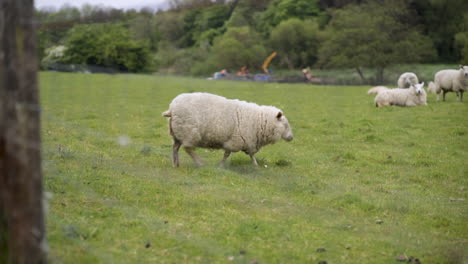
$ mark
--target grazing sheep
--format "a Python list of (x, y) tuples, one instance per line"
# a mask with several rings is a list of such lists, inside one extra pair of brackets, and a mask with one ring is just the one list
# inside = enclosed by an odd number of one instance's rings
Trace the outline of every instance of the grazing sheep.
[(395, 105), (398, 106), (408, 106), (427, 105), (426, 93), (424, 90), (424, 82), (420, 84), (411, 85), (409, 89), (396, 88), (394, 89), (386, 89), (379, 91), (377, 95), (374, 100), (376, 107), (391, 106)]
[(281, 110), (272, 106), (260, 106), (256, 104), (243, 101), (227, 99), (223, 97), (206, 93), (186, 93), (178, 96), (172, 101), (167, 111), (162, 114), (166, 117), (170, 117), (169, 121), (170, 133), (174, 140), (173, 149), (173, 167), (179, 167), (178, 150), (182, 145), (198, 166), (202, 164), (199, 157), (193, 152), (193, 148), (197, 147), (219, 149), (224, 149), (225, 153), (220, 165), (223, 165), (232, 152), (242, 151), (250, 156), (254, 164), (258, 165), (254, 156), (262, 146), (275, 143), (281, 138), (289, 142), (294, 138), (287, 119)]
[(384, 86), (376, 86), (374, 87), (370, 89), (369, 89), (367, 93), (370, 94), (377, 94), (381, 91), (383, 90), (387, 90), (388, 88)]
[(400, 88), (408, 88), (412, 85), (418, 84), (419, 82), (418, 78), (415, 73), (409, 72), (405, 72), (407, 73), (403, 73), (399, 78), (397, 84), (399, 89)]
[(439, 101), (439, 95), (442, 91), (443, 95), (443, 101), (445, 101), (445, 97), (447, 92), (456, 92), (459, 101), (463, 101), (463, 94), (468, 88), (468, 66), (460, 65), (460, 70), (442, 70), (436, 73), (435, 76), (434, 82), (430, 82), (428, 86), (428, 91), (437, 94), (437, 101)]

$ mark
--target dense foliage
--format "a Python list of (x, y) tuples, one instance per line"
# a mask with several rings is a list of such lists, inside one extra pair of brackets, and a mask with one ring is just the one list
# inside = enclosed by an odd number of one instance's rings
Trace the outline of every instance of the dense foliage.
[(408, 22), (414, 14), (410, 12), (405, 0), (387, 0), (380, 3), (374, 2), (358, 5), (351, 5), (345, 9), (337, 10), (334, 14), (327, 31), (329, 36), (319, 50), (320, 65), (327, 67), (348, 67), (355, 68), (360, 72), (361, 67), (370, 67), (378, 69), (376, 78), (377, 83), (383, 83), (383, 70), (390, 65), (399, 63), (424, 62), (431, 61), (436, 54), (430, 38), (421, 34), (417, 29)]
[[(170, 10), (155, 12), (151, 9), (133, 10), (122, 10), (85, 5), (80, 8), (65, 6), (59, 10), (38, 10), (37, 16), (41, 24), (39, 35), (40, 53), (44, 67), (53, 62), (100, 65), (126, 71), (164, 71), (185, 74), (205, 75), (224, 68), (232, 72), (246, 65), (252, 71), (260, 70), (262, 62), (275, 50), (279, 55), (272, 63), (274, 68), (299, 69), (303, 67), (354, 68), (361, 73), (363, 67), (378, 68), (374, 81), (380, 81), (385, 68), (394, 64), (426, 62), (467, 63), (468, 39), (468, 2), (463, 0), (252, 0), (170, 0)], [(56, 47), (66, 46), (63, 53), (57, 53)]]
[(62, 62), (66, 63), (95, 65), (116, 68), (123, 71), (143, 71), (148, 64), (149, 60), (149, 51), (145, 44), (131, 39), (127, 29), (117, 24), (89, 24), (85, 25), (79, 25), (70, 30), (65, 42), (66, 48)]

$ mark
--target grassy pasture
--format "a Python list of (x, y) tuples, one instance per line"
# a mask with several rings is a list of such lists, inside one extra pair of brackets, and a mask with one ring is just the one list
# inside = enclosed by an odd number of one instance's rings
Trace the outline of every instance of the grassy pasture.
[[(416, 74), (420, 82), (425, 82), (426, 88), (429, 81), (434, 81), (434, 74), (443, 69), (458, 69), (460, 65), (450, 64), (397, 64), (386, 68), (384, 71), (384, 77), (383, 84), (389, 87), (397, 87), (397, 81), (400, 75), (405, 72), (412, 72)], [(369, 83), (375, 83), (376, 69), (366, 68), (361, 69), (367, 82), (363, 82), (356, 70), (351, 68), (337, 69), (316, 69), (312, 68), (311, 70), (315, 77), (329, 81), (325, 83), (330, 83), (342, 85), (359, 85)], [(275, 72), (275, 76), (279, 79), (292, 76), (296, 76), (300, 79), (302, 77), (302, 73), (297, 70), (279, 70)]]
[[(55, 263), (320, 263), (398, 263), (395, 258), (401, 255), (417, 257), (423, 263), (466, 263), (468, 248), (467, 165), (468, 149), (467, 102), (456, 102), (454, 94), (449, 94), (446, 102), (435, 103), (435, 95), (429, 95), (429, 107), (375, 109), (372, 96), (366, 94), (368, 87), (214, 81), (198, 79), (136, 75), (73, 74), (46, 72), (40, 74), (45, 190), (51, 193), (47, 225), (51, 260)], [(216, 167), (224, 152), (218, 150), (196, 150), (206, 165), (197, 169), (188, 155), (181, 150), (181, 168), (171, 168), (171, 139), (167, 131), (167, 122), (161, 115), (173, 98), (182, 92), (203, 91), (282, 108), (293, 128), (295, 138), (290, 144), (283, 141), (263, 148), (256, 156), (261, 166), (253, 167), (248, 156), (242, 153), (233, 154), (224, 169)]]

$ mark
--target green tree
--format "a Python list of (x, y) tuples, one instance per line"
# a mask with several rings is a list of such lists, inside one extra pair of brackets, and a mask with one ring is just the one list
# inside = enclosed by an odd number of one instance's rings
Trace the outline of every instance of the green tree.
[(423, 28), (423, 33), (429, 36), (433, 42), (438, 54), (438, 60), (444, 62), (455, 62), (458, 58), (458, 51), (455, 45), (455, 35), (460, 32), (466, 31), (466, 25), (464, 25), (463, 17), (468, 13), (468, 1), (464, 0), (411, 0), (410, 3), (410, 9), (418, 11), (417, 12), (419, 16), (417, 23)]
[(183, 37), (184, 33), (184, 19), (183, 14), (179, 13), (169, 12), (165, 12), (163, 13), (159, 13), (155, 16), (155, 20), (156, 26), (162, 40), (168, 41), (174, 43), (178, 43), (181, 38)]
[(348, 5), (343, 9), (335, 11), (326, 35), (326, 40), (319, 50), (319, 65), (325, 67), (354, 67), (365, 82), (361, 67), (371, 67), (377, 69), (375, 80), (378, 84), (383, 82), (384, 69), (393, 64), (422, 62), (434, 59), (435, 51), (429, 38), (423, 35), (415, 28), (402, 22), (407, 17), (411, 16), (410, 10), (404, 0), (385, 0), (381, 1), (373, 1), (360, 5)]
[(270, 36), (270, 44), (280, 55), (282, 63), (286, 64), (289, 69), (293, 69), (296, 67), (305, 67), (316, 63), (320, 39), (319, 34), (318, 24), (309, 20), (302, 21), (296, 18), (282, 21), (276, 28), (274, 28)]
[(464, 65), (468, 65), (468, 33), (466, 30), (465, 32), (461, 32), (455, 35), (455, 44), (459, 51), (460, 55), (460, 63), (462, 63)]
[(222, 28), (229, 17), (229, 7), (225, 5), (213, 5), (205, 8), (196, 8), (186, 11), (183, 17), (183, 35), (179, 42), (179, 47), (189, 47), (198, 44), (203, 44), (207, 39), (211, 44), (213, 38), (221, 34), (226, 30)]
[(265, 47), (262, 43), (261, 36), (250, 28), (248, 27), (234, 27), (228, 29), (224, 35), (215, 38), (213, 46), (210, 52), (210, 55), (206, 61), (200, 62), (195, 65), (196, 70), (196, 74), (205, 74), (213, 70), (226, 69), (233, 71), (237, 71), (244, 66), (251, 70), (257, 70), (261, 69), (262, 62), (266, 58), (267, 54)]
[(146, 70), (149, 65), (150, 59), (149, 54), (149, 50), (146, 44), (138, 41), (132, 40), (130, 34), (126, 28), (120, 25), (112, 24), (91, 24), (87, 25), (76, 25), (69, 33), (66, 43), (66, 48), (63, 63), (85, 64), (103, 66), (116, 68), (120, 70), (138, 72)]
[(129, 31), (131, 32), (132, 38), (140, 41), (147, 42), (149, 47), (152, 51), (156, 51), (159, 38), (159, 33), (155, 24), (154, 18), (151, 16), (144, 15), (140, 15), (129, 22)]
[(268, 35), (272, 28), (276, 27), (278, 25), (283, 21), (292, 18), (298, 18), (302, 20), (307, 18), (311, 18), (319, 15), (320, 11), (318, 7), (317, 0), (273, 0), (269, 5), (266, 11), (262, 12), (258, 20), (259, 20), (257, 26), (260, 32), (262, 32), (266, 35)]
[(464, 19), (464, 26), (463, 28), (464, 30), (460, 32), (455, 35), (455, 46), (459, 54), (460, 59), (460, 63), (465, 64), (463, 65), (468, 65), (468, 13), (466, 13)]

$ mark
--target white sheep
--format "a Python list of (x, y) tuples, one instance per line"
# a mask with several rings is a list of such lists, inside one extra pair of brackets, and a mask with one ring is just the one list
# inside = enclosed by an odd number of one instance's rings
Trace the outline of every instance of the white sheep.
[(397, 82), (398, 88), (408, 88), (412, 85), (418, 84), (419, 82), (418, 78), (415, 73), (409, 72), (404, 72), (399, 78)]
[(378, 94), (380, 91), (388, 89), (386, 86), (376, 86), (374, 87), (370, 89), (369, 89), (367, 93), (370, 94)]
[(460, 65), (460, 70), (441, 70), (435, 74), (434, 82), (430, 82), (428, 86), (428, 91), (437, 94), (437, 101), (439, 101), (439, 95), (442, 91), (443, 95), (443, 101), (445, 101), (445, 97), (447, 92), (455, 92), (460, 101), (463, 101), (463, 93), (468, 90), (468, 66)]
[(177, 96), (170, 104), (169, 109), (162, 114), (166, 117), (170, 117), (169, 122), (170, 133), (174, 140), (173, 149), (173, 167), (179, 167), (178, 149), (182, 146), (199, 167), (201, 162), (198, 156), (193, 152), (193, 148), (197, 147), (219, 149), (225, 149), (225, 154), (220, 164), (222, 167), (232, 152), (242, 151), (249, 155), (254, 164), (258, 165), (254, 156), (262, 146), (275, 143), (281, 138), (289, 142), (294, 138), (287, 119), (281, 110), (272, 106), (260, 106), (256, 104), (243, 101), (227, 99), (223, 97), (207, 93), (185, 93)]
[(374, 102), (377, 107), (390, 106), (408, 106), (427, 105), (426, 93), (424, 90), (424, 82), (420, 84), (411, 85), (409, 89), (398, 88), (392, 89), (384, 89), (380, 90), (375, 98)]

